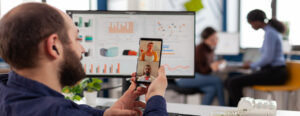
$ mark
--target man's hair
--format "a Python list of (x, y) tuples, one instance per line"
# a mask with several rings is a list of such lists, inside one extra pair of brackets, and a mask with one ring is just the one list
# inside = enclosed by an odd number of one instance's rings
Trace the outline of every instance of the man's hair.
[(150, 68), (152, 67), (148, 64), (144, 66), (146, 67), (150, 67)]
[(60, 41), (64, 44), (69, 43), (67, 32), (67, 26), (66, 22), (61, 14), (54, 8), (46, 4), (40, 3), (27, 3), (18, 6), (14, 8), (5, 15), (0, 21), (0, 54), (3, 59), (12, 67), (16, 69), (32, 68), (37, 65), (39, 48), (39, 44), (48, 37), (52, 34), (58, 34)]

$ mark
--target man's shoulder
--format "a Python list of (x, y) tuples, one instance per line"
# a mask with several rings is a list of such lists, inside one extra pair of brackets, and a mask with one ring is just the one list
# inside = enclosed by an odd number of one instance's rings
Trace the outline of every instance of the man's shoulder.
[[(33, 97), (27, 97), (21, 98), (17, 100), (7, 100), (9, 101), (2, 104), (0, 104), (0, 112), (2, 112), (8, 116), (31, 116), (36, 115), (51, 116), (55, 115), (58, 116), (62, 116), (62, 114), (66, 114), (66, 115), (73, 112), (74, 111), (75, 112), (80, 109), (76, 104), (71, 101), (63, 99), (64, 98), (58, 98), (50, 96), (45, 96), (35, 97), (31, 96)], [(76, 112), (79, 114), (83, 113), (85, 112)]]

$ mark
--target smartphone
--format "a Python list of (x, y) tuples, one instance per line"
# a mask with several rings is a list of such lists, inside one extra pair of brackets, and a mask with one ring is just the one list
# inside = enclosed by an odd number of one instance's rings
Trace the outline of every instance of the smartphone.
[(136, 82), (139, 83), (150, 83), (157, 78), (158, 74), (158, 70), (160, 66), (161, 60), (161, 56), (163, 40), (160, 38), (141, 38), (139, 42), (139, 52), (138, 56), (137, 65), (136, 78), (137, 76)]

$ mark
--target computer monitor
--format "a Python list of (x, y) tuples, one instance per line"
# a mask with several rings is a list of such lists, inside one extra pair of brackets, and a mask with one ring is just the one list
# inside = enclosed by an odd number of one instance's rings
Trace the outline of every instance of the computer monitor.
[(240, 46), (239, 43), (239, 34), (237, 33), (230, 33), (222, 32), (218, 32), (218, 42), (215, 52), (215, 54), (220, 55), (238, 55), (239, 53)]
[(85, 49), (85, 53), (81, 62), (87, 75), (87, 76), (104, 77), (128, 77), (134, 72), (136, 72), (138, 53), (139, 53), (139, 42), (140, 38), (163, 38), (163, 46), (161, 60), (161, 65), (165, 66), (166, 72), (168, 78), (189, 78), (194, 77), (195, 30), (195, 13), (193, 12), (182, 11), (178, 12), (160, 11), (67, 11), (67, 14), (72, 17), (75, 24), (79, 30), (79, 35), (78, 39)]
[(259, 49), (260, 48), (249, 48), (245, 49), (243, 58), (243, 62), (253, 62), (251, 63), (256, 62), (261, 58), (261, 55)]

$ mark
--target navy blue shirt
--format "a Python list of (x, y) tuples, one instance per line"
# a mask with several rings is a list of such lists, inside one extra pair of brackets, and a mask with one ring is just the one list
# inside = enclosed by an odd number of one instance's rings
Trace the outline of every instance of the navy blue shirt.
[[(4, 75), (0, 75), (0, 115), (3, 116), (102, 116), (105, 111), (95, 109), (86, 105), (79, 105), (70, 100), (66, 100), (62, 94), (53, 90), (46, 86), (36, 81), (25, 78), (19, 75), (14, 72), (10, 72), (9, 74)], [(152, 96), (148, 101), (144, 112), (144, 116), (161, 116), (168, 115), (166, 109), (166, 103), (165, 99), (161, 96)]]

